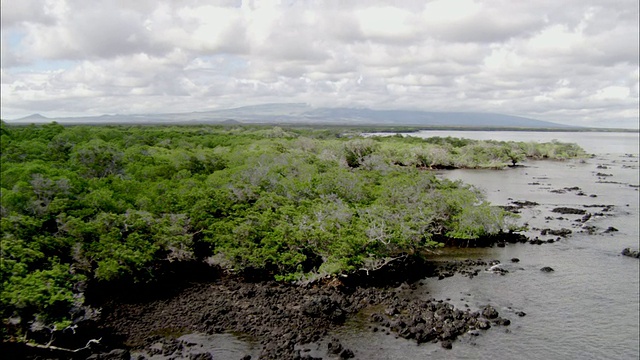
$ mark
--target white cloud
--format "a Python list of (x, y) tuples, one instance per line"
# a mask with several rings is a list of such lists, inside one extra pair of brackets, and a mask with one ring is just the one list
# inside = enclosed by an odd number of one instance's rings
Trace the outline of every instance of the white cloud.
[(142, 0), (131, 2), (64, 0), (28, 1), (2, 1), (2, 116), (10, 118), (37, 112), (52, 116), (112, 113), (193, 111), (266, 102), (306, 102), (320, 106), (363, 106), (382, 108), (499, 112), (579, 125), (595, 124), (597, 119), (611, 125), (638, 127), (638, 4), (632, 0), (583, 0), (520, 2), (504, 0), (452, 0), (387, 2), (259, 1)]
[(630, 93), (630, 89), (628, 87), (618, 86), (609, 86), (600, 90), (591, 98), (598, 100), (623, 100), (629, 97)]
[(415, 30), (412, 24), (413, 20), (411, 19), (413, 14), (409, 11), (404, 9), (388, 6), (382, 7), (371, 7), (356, 11), (355, 15), (361, 28), (362, 34), (365, 38), (389, 40), (408, 38), (414, 37)]

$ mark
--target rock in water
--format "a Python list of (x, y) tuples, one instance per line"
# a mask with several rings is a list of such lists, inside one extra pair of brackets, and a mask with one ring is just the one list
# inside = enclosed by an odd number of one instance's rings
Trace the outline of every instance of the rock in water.
[(343, 359), (350, 359), (355, 357), (355, 356), (352, 350), (348, 349), (344, 349), (340, 354), (340, 358)]
[(488, 305), (483, 309), (482, 314), (482, 316), (487, 319), (493, 319), (497, 318), (499, 314), (497, 310), (490, 305)]
[(477, 319), (477, 328), (481, 329), (482, 330), (486, 330), (490, 328), (491, 326), (488, 320), (484, 319)]
[(624, 248), (621, 254), (625, 256), (636, 258), (640, 258), (640, 251), (635, 251), (630, 248)]
[(327, 345), (328, 350), (327, 348), (328, 353), (333, 354), (340, 354), (343, 349), (343, 347), (337, 339), (333, 339), (331, 343), (330, 341)]
[(588, 212), (587, 211), (583, 209), (579, 209), (566, 207), (558, 207), (551, 210), (551, 212), (563, 214), (569, 214), (584, 215)]
[(212, 357), (211, 353), (206, 352), (204, 353), (196, 353), (192, 354), (189, 356), (189, 360), (213, 360), (213, 355)]
[(548, 267), (544, 267), (540, 269), (543, 272), (553, 272), (554, 270), (553, 268), (546, 266)]
[(548, 229), (549, 228), (541, 230), (541, 235), (548, 235), (546, 234), (552, 235), (565, 237), (571, 234), (572, 230), (564, 228), (558, 229), (560, 230)]
[(108, 353), (98, 354), (94, 354), (88, 357), (87, 359), (92, 360), (102, 359), (107, 360), (128, 360), (131, 358), (130, 354), (128, 350), (120, 349), (114, 349)]

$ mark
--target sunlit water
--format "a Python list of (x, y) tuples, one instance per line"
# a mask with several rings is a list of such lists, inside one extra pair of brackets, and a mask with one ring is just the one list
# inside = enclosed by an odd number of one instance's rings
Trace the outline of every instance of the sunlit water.
[[(540, 228), (567, 228), (573, 230), (573, 235), (552, 244), (509, 244), (506, 248), (446, 249), (437, 258), (444, 259), (498, 259), (509, 272), (504, 276), (485, 271), (472, 279), (458, 275), (440, 280), (428, 277), (417, 290), (405, 295), (420, 298), (450, 299), (451, 303), (464, 309), (465, 304), (474, 309), (490, 303), (513, 322), (509, 327), (495, 327), (476, 337), (465, 335), (454, 342), (452, 350), (445, 350), (438, 344), (420, 344), (380, 332), (372, 332), (366, 312), (352, 319), (336, 333), (345, 346), (353, 350), (359, 359), (636, 359), (640, 356), (639, 260), (619, 255), (625, 247), (639, 248), (639, 206), (638, 133), (472, 132), (453, 132), (432, 131), (408, 134), (412, 136), (449, 136), (469, 138), (545, 142), (553, 139), (577, 143), (596, 156), (585, 160), (560, 162), (551, 161), (529, 162), (520, 167), (501, 170), (457, 170), (440, 172), (439, 176), (472, 184), (483, 190), (493, 204), (506, 205), (513, 200), (535, 201), (541, 205), (523, 211), (518, 222), (530, 224), (529, 236), (545, 239), (555, 237), (540, 235)], [(210, 350), (218, 358), (238, 358), (248, 353), (256, 355), (258, 345), (245, 343), (228, 335), (221, 337), (201, 338), (197, 347)], [(561, 206), (580, 208), (599, 204), (614, 205), (613, 210), (592, 218), (583, 225), (594, 227), (595, 234), (589, 234), (577, 220), (582, 215), (563, 215), (551, 213), (551, 209)], [(319, 344), (309, 354), (327, 357), (325, 344)], [(560, 195), (549, 191), (578, 186), (585, 195), (570, 190)], [(539, 270), (546, 265), (556, 270), (548, 274)], [(586, 208), (589, 212), (598, 213), (602, 208)], [(609, 227), (616, 227), (617, 232), (603, 233)], [(523, 311), (528, 315), (518, 318), (515, 311)], [(511, 263), (510, 258), (520, 258), (520, 263)], [(612, 176), (601, 177), (597, 173), (605, 173)]]

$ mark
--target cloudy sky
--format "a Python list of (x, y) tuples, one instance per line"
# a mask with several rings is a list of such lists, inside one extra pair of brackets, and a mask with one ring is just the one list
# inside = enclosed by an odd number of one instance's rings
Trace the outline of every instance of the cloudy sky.
[(1, 117), (11, 119), (39, 112), (48, 117), (111, 114), (186, 112), (277, 102), (303, 102), (316, 106), (495, 112), (569, 124), (591, 126), (639, 128), (639, 12), (637, 0), (537, 0), (533, 1), (487, 0), (385, 1), (301, 1), (93, 0), (2, 0)]

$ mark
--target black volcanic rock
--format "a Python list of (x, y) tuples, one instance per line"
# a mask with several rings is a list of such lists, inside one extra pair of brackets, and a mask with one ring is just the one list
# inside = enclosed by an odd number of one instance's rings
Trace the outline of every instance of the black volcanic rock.
[(631, 249), (632, 248), (624, 248), (621, 254), (625, 256), (636, 258), (640, 258), (640, 251), (636, 251)]

